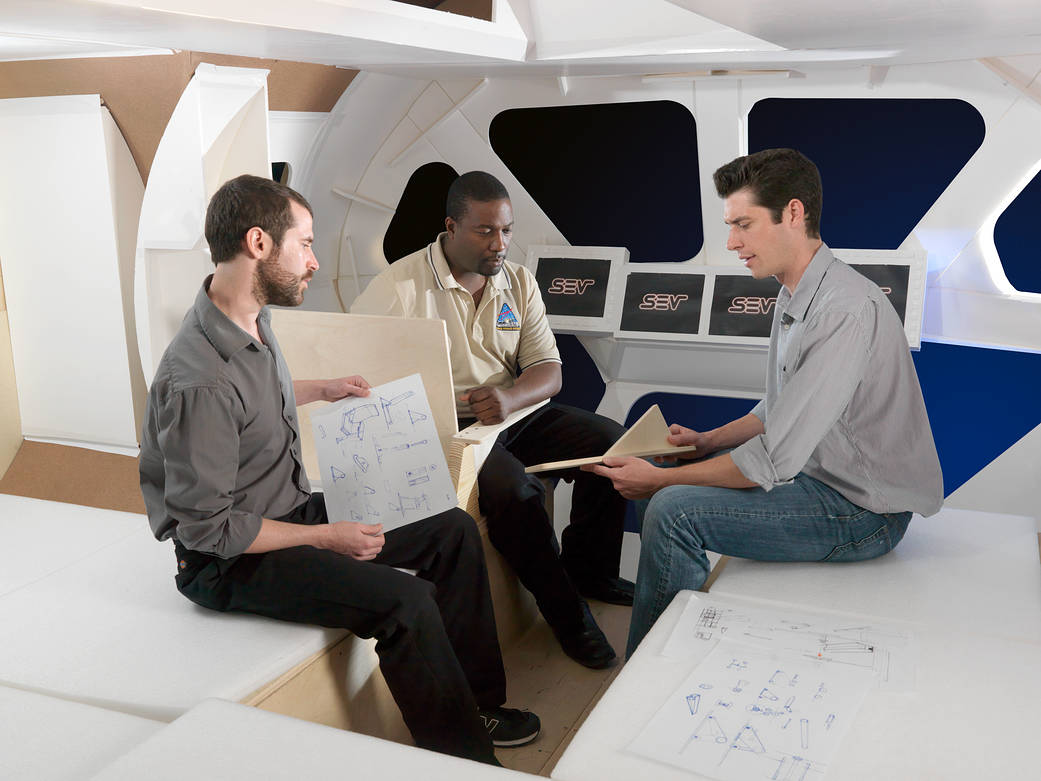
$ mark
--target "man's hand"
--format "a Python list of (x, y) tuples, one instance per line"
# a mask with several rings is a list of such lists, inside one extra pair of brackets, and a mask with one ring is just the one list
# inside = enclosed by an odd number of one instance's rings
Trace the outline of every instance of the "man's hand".
[(356, 522), (344, 521), (331, 523), (323, 527), (325, 534), (322, 547), (353, 558), (360, 561), (368, 561), (374, 559), (381, 551), (385, 542), (385, 538), (382, 532), (382, 524), (369, 525)]
[(614, 487), (623, 497), (630, 499), (648, 498), (665, 485), (664, 476), (667, 471), (642, 459), (633, 457), (610, 457), (604, 459), (603, 465), (597, 464), (581, 466), (582, 471), (589, 471), (611, 480)]
[(654, 459), (656, 463), (664, 463), (671, 460), (687, 460), (700, 459), (717, 449), (706, 432), (699, 432), (677, 424), (670, 424), (666, 441), (675, 446), (685, 446), (694, 445), (696, 450), (671, 457), (667, 456), (659, 456)]
[(351, 376), (327, 380), (323, 392), (323, 399), (330, 402), (351, 396), (368, 397), (371, 386), (360, 374)]
[(514, 409), (506, 389), (489, 386), (480, 386), (468, 390), (460, 395), (460, 400), (468, 402), (475, 417), (483, 424), (489, 425), (503, 422)]

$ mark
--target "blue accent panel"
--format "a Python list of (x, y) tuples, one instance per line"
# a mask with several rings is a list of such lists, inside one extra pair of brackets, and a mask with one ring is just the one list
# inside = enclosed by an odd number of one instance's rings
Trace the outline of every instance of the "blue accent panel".
[(568, 334), (555, 334), (557, 346), (562, 362), (562, 388), (553, 401), (580, 408), (594, 413), (603, 398), (606, 386), (594, 362), (576, 336)]
[(968, 102), (952, 99), (797, 99), (770, 98), (756, 102), (748, 116), (748, 151), (787, 146), (800, 150), (819, 167), (823, 184), (824, 203), (821, 222), (822, 238), (834, 248), (896, 249), (983, 142), (986, 127), (980, 113)]
[(1041, 211), (1041, 172), (1032, 180), (1011, 203), (995, 223), (994, 242), (1007, 278), (1014, 288), (1022, 292), (1041, 293), (1041, 268), (1037, 256), (1037, 226)]
[[(748, 413), (756, 404), (756, 400), (722, 397), (655, 392), (639, 398), (631, 408), (625, 422), (626, 427), (630, 426), (654, 404), (658, 404), (665, 418), (668, 423), (678, 423), (694, 430), (703, 431), (718, 427)], [(625, 531), (638, 532), (638, 527), (634, 507), (631, 502), (626, 509)]]
[(496, 153), (572, 245), (628, 247), (633, 262), (668, 262), (688, 260), (699, 252), (703, 243), (695, 119), (687, 108), (671, 100), (605, 104), (511, 109), (497, 114), (489, 128), (490, 143)]
[(1001, 350), (923, 342), (921, 351), (913, 354), (943, 471), (945, 496), (949, 495), (1033, 429), (1041, 424), (1041, 403), (1038, 398), (1038, 389), (1041, 385), (1041, 355)]

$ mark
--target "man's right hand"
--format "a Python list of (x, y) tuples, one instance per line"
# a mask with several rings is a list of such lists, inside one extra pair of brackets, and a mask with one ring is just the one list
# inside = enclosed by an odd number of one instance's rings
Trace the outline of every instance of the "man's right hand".
[[(697, 450), (677, 455), (676, 459), (683, 460), (699, 459), (713, 452), (716, 448), (711, 442), (708, 433), (695, 431), (678, 424), (670, 424), (667, 441), (677, 447), (694, 445)], [(666, 460), (662, 457), (661, 461)]]
[(382, 524), (369, 525), (357, 522), (345, 521), (327, 524), (326, 533), (322, 547), (353, 558), (360, 561), (368, 561), (374, 559), (381, 551), (385, 542), (385, 538), (382, 532)]

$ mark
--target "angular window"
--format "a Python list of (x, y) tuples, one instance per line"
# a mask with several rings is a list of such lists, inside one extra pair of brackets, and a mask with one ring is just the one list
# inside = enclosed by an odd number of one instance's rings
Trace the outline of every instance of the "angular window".
[(752, 152), (778, 147), (796, 148), (816, 163), (821, 173), (824, 196), (821, 226), (822, 239), (835, 248), (897, 249), (982, 143), (986, 129), (980, 113), (962, 99), (805, 99), (771, 98), (756, 102), (748, 116), (748, 150)]
[(416, 169), (405, 186), (394, 215), (384, 236), (383, 251), (389, 264), (429, 245), (445, 228), (446, 198), (449, 187), (458, 175), (452, 167), (443, 162), (425, 164)]
[(703, 238), (695, 119), (687, 108), (672, 100), (514, 109), (501, 112), (491, 123), (490, 139), (493, 149), (571, 245), (619, 246), (628, 248), (632, 262), (672, 262), (689, 260), (701, 250)]
[(1022, 292), (1041, 293), (1041, 265), (1037, 258), (1037, 227), (1041, 213), (1041, 172), (1032, 180), (1009, 205), (995, 223), (994, 240), (998, 255), (1007, 278), (1015, 289)]

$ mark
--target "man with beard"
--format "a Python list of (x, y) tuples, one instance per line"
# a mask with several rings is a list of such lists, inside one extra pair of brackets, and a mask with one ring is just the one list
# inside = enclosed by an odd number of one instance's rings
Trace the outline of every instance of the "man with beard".
[[(224, 184), (209, 203), (205, 231), (216, 270), (205, 282), (159, 365), (149, 395), (139, 463), (142, 492), (156, 539), (173, 538), (177, 557), (176, 587), (190, 600), (213, 610), (249, 612), (289, 621), (345, 628), (362, 637), (376, 637), (381, 670), (418, 746), (497, 765), (492, 745), (521, 745), (537, 737), (540, 720), (533, 714), (504, 707), (505, 681), (480, 538), (472, 518), (457, 508), (382, 535), (381, 528), (347, 521), (328, 523), (323, 494), (311, 494), (301, 458), (296, 403), (368, 395), (369, 384), (360, 377), (292, 382), (270, 325), (268, 305), (297, 306), (318, 265), (312, 250), (312, 210), (302, 195), (269, 180), (245, 174)], [(416, 568), (417, 578), (393, 567)]]
[[(430, 246), (399, 260), (374, 280), (352, 305), (352, 312), (443, 319), (447, 325), (460, 426), (499, 423), (514, 411), (554, 396), (561, 388), (561, 361), (534, 275), (504, 259), (512, 236), (513, 214), (507, 191), (499, 180), (486, 172), (474, 171), (458, 177), (448, 190), (445, 229)], [(604, 478), (572, 469), (559, 474), (575, 481), (570, 522), (558, 547), (552, 522), (544, 507), (544, 489), (539, 479), (524, 472), (525, 465), (602, 454), (624, 431), (618, 423), (586, 411), (551, 402), (503, 432), (478, 474), (480, 508), (486, 518), (491, 542), (500, 551), (532, 594), (566, 654), (587, 667), (602, 668), (611, 665), (616, 655), (581, 597), (585, 596), (617, 604), (632, 604), (633, 583), (617, 578), (626, 502)]]

